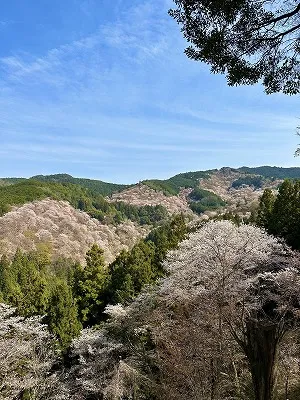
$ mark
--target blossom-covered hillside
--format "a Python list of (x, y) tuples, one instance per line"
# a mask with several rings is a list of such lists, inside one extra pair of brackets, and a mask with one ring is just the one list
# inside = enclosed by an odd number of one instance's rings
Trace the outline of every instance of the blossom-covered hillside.
[(270, 188), (275, 191), (279, 185), (284, 180), (276, 178), (271, 179), (258, 175), (244, 173), (239, 170), (228, 168), (222, 168), (210, 174), (209, 178), (199, 180), (200, 187), (210, 191), (221, 197), (226, 203), (226, 211), (236, 212), (241, 215), (245, 215), (250, 214), (251, 209), (257, 207), (258, 201), (265, 188)]
[(95, 242), (104, 249), (106, 262), (111, 262), (120, 251), (132, 247), (138, 238), (144, 237), (151, 229), (164, 221), (172, 214), (183, 213), (193, 218), (198, 214), (203, 220), (229, 211), (241, 217), (249, 217), (251, 211), (257, 209), (259, 199), (265, 188), (270, 188), (275, 192), (285, 176), (295, 178), (300, 175), (299, 169), (270, 167), (250, 168), (243, 167), (238, 169), (224, 168), (217, 170), (191, 172), (177, 175), (167, 180), (144, 181), (132, 186), (111, 186), (119, 192), (109, 192), (109, 197), (104, 198), (101, 194), (95, 194), (95, 189), (106, 195), (101, 181), (93, 181), (93, 186), (86, 188), (86, 180), (75, 180), (76, 184), (66, 182), (67, 176), (62, 174), (48, 177), (37, 176), (38, 180), (15, 178), (4, 178), (5, 185), (0, 187), (0, 227), (0, 254), (12, 255), (18, 247), (26, 251), (45, 246), (50, 249), (54, 257), (63, 256), (83, 261), (87, 249)]
[(130, 221), (123, 222), (116, 226), (104, 224), (95, 219), (91, 218), (88, 214), (82, 211), (74, 209), (70, 204), (64, 201), (58, 201), (48, 199), (25, 204), (21, 207), (17, 207), (0, 218), (0, 254), (5, 254), (10, 255), (14, 254), (17, 248), (27, 251), (35, 249), (42, 246), (48, 247), (55, 258), (61, 256), (74, 259), (83, 262), (87, 251), (93, 243), (97, 243), (104, 251), (106, 262), (111, 262), (122, 249), (126, 250), (132, 247), (138, 239), (146, 235), (149, 231), (149, 227), (144, 226), (140, 226)]
[(136, 185), (121, 192), (113, 194), (111, 197), (111, 201), (120, 201), (137, 206), (152, 205), (150, 206), (163, 205), (171, 214), (183, 212), (186, 213), (191, 213), (191, 209), (190, 211), (187, 200), (185, 196), (185, 192), (181, 193), (178, 195), (167, 196), (161, 191), (156, 191), (145, 185), (141, 183)]

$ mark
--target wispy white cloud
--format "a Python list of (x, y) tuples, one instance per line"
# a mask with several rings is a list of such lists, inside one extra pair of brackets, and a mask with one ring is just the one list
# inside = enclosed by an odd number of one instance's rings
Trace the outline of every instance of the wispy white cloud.
[[(111, 176), (116, 175), (122, 166), (123, 181), (129, 181), (125, 177), (125, 164), (132, 167), (126, 176), (147, 175), (143, 168), (149, 168), (158, 175), (165, 170), (172, 171), (211, 168), (224, 164), (247, 164), (251, 159), (250, 146), (256, 148), (251, 160), (258, 163), (293, 163), (293, 148), (297, 146), (297, 139), (293, 134), (298, 110), (290, 98), (274, 99), (252, 90), (227, 88), (222, 78), (209, 75), (207, 68), (186, 59), (182, 52), (185, 44), (177, 26), (167, 15), (167, 9), (173, 5), (172, 0), (138, 1), (131, 6), (120, 0), (113, 5), (119, 12), (113, 21), (105, 21), (93, 32), (40, 54), (26, 53), (8, 54), (0, 59), (0, 137), (2, 141), (2, 155), (29, 160), (38, 163), (43, 161), (61, 165), (64, 172), (69, 164), (98, 169)], [(90, 17), (95, 1), (82, 1), (81, 14)], [(89, 175), (88, 170), (80, 175)]]
[(213, 106), (207, 107), (205, 110), (189, 108), (187, 106), (178, 104), (171, 105), (161, 104), (161, 108), (167, 112), (201, 121), (206, 121), (214, 123), (240, 125), (248, 128), (253, 126), (259, 129), (268, 129), (278, 131), (290, 130), (291, 131), (297, 126), (298, 118), (295, 110), (291, 110), (288, 114), (286, 112), (280, 113), (273, 111), (273, 112), (262, 109), (258, 110), (249, 110), (241, 107), (237, 113), (237, 108), (229, 107), (226, 105), (221, 105), (217, 113)]
[[(73, 43), (64, 44), (57, 48), (54, 48), (47, 52), (44, 56), (38, 57), (34, 57), (34, 55), (29, 54), (4, 57), (0, 58), (0, 64), (6, 73), (5, 79), (10, 80), (16, 80), (21, 81), (22, 77), (24, 79), (23, 83), (26, 84), (28, 76), (32, 76), (36, 75), (40, 78), (46, 78), (41, 81), (42, 84), (44, 80), (49, 82), (49, 76), (52, 76), (56, 79), (52, 79), (53, 83), (61, 73), (64, 68), (66, 62), (70, 61), (74, 57), (85, 51), (91, 51), (99, 44), (100, 34), (101, 33), (97, 32), (96, 33), (72, 42)], [(83, 61), (79, 59), (76, 62), (75, 69), (83, 65)]]
[[(103, 23), (94, 33), (52, 49), (37, 57), (33, 54), (23, 53), (0, 58), (0, 65), (5, 72), (4, 80), (16, 80), (20, 83), (23, 77), (25, 85), (27, 76), (37, 77), (43, 81), (55, 83), (55, 79), (49, 79), (50, 74), (61, 82), (63, 74), (69, 81), (70, 73), (82, 69), (93, 75), (94, 79), (101, 78), (107, 71), (104, 60), (107, 56), (106, 52), (118, 52), (118, 57), (122, 56), (126, 60), (130, 59), (136, 63), (143, 63), (150, 59), (157, 61), (170, 51), (170, 42), (174, 37), (169, 35), (168, 29), (170, 22), (166, 15), (158, 19), (157, 14), (163, 2), (159, 0), (157, 3), (146, 1), (132, 7), (126, 7), (126, 11), (122, 11), (117, 21)], [(89, 11), (94, 1), (86, 1), (80, 7)], [(101, 70), (99, 68), (100, 62)]]

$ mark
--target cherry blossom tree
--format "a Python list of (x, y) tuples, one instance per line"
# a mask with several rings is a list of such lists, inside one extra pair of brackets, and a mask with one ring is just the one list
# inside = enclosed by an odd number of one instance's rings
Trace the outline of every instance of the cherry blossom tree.
[(90, 328), (84, 329), (79, 337), (73, 340), (69, 354), (69, 366), (62, 375), (60, 381), (61, 399), (81, 400), (90, 398), (110, 400), (129, 399), (149, 399), (145, 393), (149, 393), (154, 385), (149, 375), (143, 369), (143, 364), (146, 364), (149, 372), (148, 358), (143, 350), (145, 333), (147, 335), (147, 329), (140, 327), (141, 321), (138, 317), (137, 309), (140, 304), (145, 313), (146, 302), (140, 298), (130, 307), (124, 308), (121, 304), (107, 306), (105, 312), (110, 319), (100, 328), (96, 329)]
[(198, 301), (200, 307), (209, 307), (210, 313), (213, 309), (219, 327), (220, 355), (224, 349), (224, 336), (228, 330), (247, 358), (252, 378), (256, 400), (271, 400), (273, 396), (278, 345), (286, 333), (297, 325), (300, 306), (300, 268), (299, 257), (281, 242), (257, 227), (247, 225), (235, 226), (228, 221), (210, 222), (183, 242), (179, 249), (173, 252), (166, 263), (170, 276), (164, 281), (161, 292), (168, 302), (189, 303)]
[(58, 395), (56, 386), (57, 380), (55, 375), (49, 373), (52, 365), (56, 359), (55, 348), (55, 344), (45, 325), (41, 324), (40, 318), (36, 317), (27, 318), (21, 317), (15, 315), (15, 309), (5, 304), (0, 304), (0, 398), (4, 400), (9, 400), (17, 398), (43, 398), (44, 394), (48, 398), (60, 398), (54, 396)]

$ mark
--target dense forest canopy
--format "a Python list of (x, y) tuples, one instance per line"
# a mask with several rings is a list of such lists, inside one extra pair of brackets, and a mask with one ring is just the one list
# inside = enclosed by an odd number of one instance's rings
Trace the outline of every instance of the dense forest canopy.
[(236, 180), (232, 183), (232, 187), (234, 188), (238, 188), (244, 185), (251, 186), (253, 186), (258, 189), (262, 187), (263, 183), (263, 179), (262, 176), (256, 176), (252, 177), (250, 176), (244, 176), (246, 177), (241, 177)]
[(151, 188), (155, 190), (163, 191), (166, 195), (175, 195), (179, 193), (181, 188), (193, 188), (197, 186), (199, 182), (199, 179), (204, 179), (210, 176), (210, 171), (198, 171), (194, 172), (181, 173), (170, 178), (166, 180), (144, 180), (143, 183), (147, 185)]
[(91, 326), (102, 321), (104, 308), (109, 303), (125, 303), (132, 300), (142, 289), (147, 284), (154, 283), (165, 274), (162, 264), (168, 250), (175, 248), (188, 232), (183, 216), (179, 215), (166, 222), (151, 232), (145, 239), (140, 241), (129, 252), (123, 251), (110, 266), (106, 265), (103, 256), (103, 250), (96, 244), (92, 245), (86, 256), (86, 263), (84, 267), (74, 260), (62, 258), (53, 261), (46, 246), (40, 246), (38, 250), (27, 253), (17, 250), (12, 260), (3, 255), (0, 261), (0, 300), (15, 307), (19, 315), (30, 317), (36, 315), (45, 315), (45, 321), (48, 325), (50, 330), (58, 339), (63, 348), (70, 344), (70, 340), (79, 334), (82, 324)]
[(198, 187), (199, 188), (194, 188), (188, 196), (191, 202), (190, 203), (190, 207), (195, 213), (200, 214), (207, 210), (215, 210), (223, 206), (225, 206), (226, 203), (217, 195), (207, 190), (202, 189)]
[(263, 166), (259, 167), (242, 167), (238, 169), (241, 172), (253, 174), (260, 175), (266, 178), (283, 179), (300, 179), (300, 168), (298, 167), (288, 167), (290, 168), (280, 167)]

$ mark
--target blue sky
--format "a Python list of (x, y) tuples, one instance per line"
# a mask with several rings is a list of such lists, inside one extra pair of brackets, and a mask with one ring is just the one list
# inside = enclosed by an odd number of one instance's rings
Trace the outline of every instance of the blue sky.
[(267, 96), (260, 85), (249, 87), (227, 87), (224, 76), (210, 74), (208, 66), (187, 59), (183, 53), (185, 42), (176, 23), (166, 13), (172, 5), (171, 0), (11, 0), (2, 6), (0, 20), (1, 43), (0, 48), (0, 176), (26, 176), (64, 172), (80, 177), (87, 177), (122, 183), (129, 183), (148, 178), (166, 178), (180, 172), (224, 167), (253, 166), (263, 165), (298, 166), (300, 161), (293, 154), (300, 139), (296, 135), (296, 127), (299, 123), (299, 98), (279, 94)]

